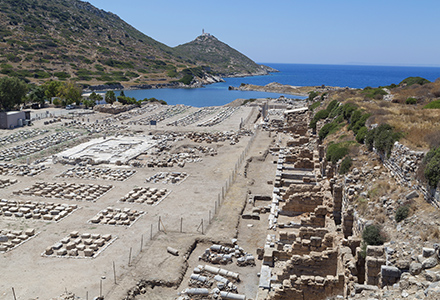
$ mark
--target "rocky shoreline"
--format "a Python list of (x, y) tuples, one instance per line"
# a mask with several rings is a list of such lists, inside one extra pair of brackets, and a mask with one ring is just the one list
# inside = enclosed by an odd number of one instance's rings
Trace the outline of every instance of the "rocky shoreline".
[(129, 85), (125, 86), (120, 83), (108, 85), (91, 85), (84, 89), (84, 92), (119, 90), (139, 90), (150, 89), (173, 88), (200, 88), (205, 85), (217, 83), (226, 81), (223, 78), (234, 78), (254, 76), (268, 75), (274, 72), (279, 72), (279, 71), (270, 67), (261, 65), (261, 69), (259, 72), (255, 72), (251, 74), (244, 73), (236, 74), (222, 74), (218, 76), (205, 73), (202, 78), (194, 78), (190, 85), (186, 85), (181, 82), (170, 82), (153, 84), (149, 84)]
[(251, 84), (245, 84), (243, 83), (238, 87), (229, 86), (229, 90), (250, 91), (271, 92), (278, 93), (282, 93), (300, 96), (308, 96), (308, 92), (314, 89), (314, 87), (303, 87), (297, 86), (285, 85), (275, 82), (268, 84), (264, 86), (260, 86)]

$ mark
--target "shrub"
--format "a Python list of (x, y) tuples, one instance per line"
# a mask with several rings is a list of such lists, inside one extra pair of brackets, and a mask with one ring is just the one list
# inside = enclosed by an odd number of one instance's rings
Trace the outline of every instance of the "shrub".
[(312, 92), (309, 92), (308, 100), (312, 101), (310, 100), (312, 100), (319, 95), (319, 93), (315, 91), (310, 91)]
[(322, 110), (321, 110), (316, 113), (313, 118), (309, 125), (312, 129), (316, 130), (316, 124), (319, 120), (324, 119), (326, 119), (328, 117), (329, 113), (326, 109)]
[(346, 157), (345, 157), (340, 166), (339, 173), (340, 174), (345, 174), (349, 171), (352, 166), (352, 159), (348, 156)]
[(319, 138), (321, 141), (325, 139), (325, 138), (330, 132), (336, 128), (338, 124), (336, 122), (333, 122), (326, 124), (320, 129), (319, 134)]
[(424, 78), (420, 77), (408, 77), (400, 82), (399, 85), (406, 84), (408, 86), (412, 86), (410, 85), (417, 84), (422, 85), (428, 83), (430, 83), (430, 81)]
[(348, 154), (348, 146), (346, 146), (346, 143), (333, 143), (328, 146), (326, 156), (327, 161), (331, 161), (334, 164)]
[(405, 206), (401, 206), (396, 210), (395, 217), (396, 222), (400, 222), (408, 217), (409, 213), (409, 206), (407, 205), (403, 205)]
[(417, 99), (412, 97), (410, 97), (406, 99), (405, 103), (410, 105), (414, 105), (417, 104)]
[(364, 127), (361, 127), (358, 131), (356, 135), (356, 141), (361, 144), (363, 144), (365, 140), (366, 134), (367, 136), (368, 131), (367, 127), (363, 126)]
[(424, 172), (425, 177), (428, 181), (429, 185), (434, 188), (436, 188), (437, 187), (440, 180), (440, 147), (439, 147), (431, 149), (425, 156), (424, 162), (426, 166)]
[(315, 101), (317, 102), (312, 103), (309, 108), (311, 111), (312, 111), (321, 105), (321, 102), (319, 101)]
[(366, 226), (362, 234), (362, 237), (364, 241), (367, 245), (382, 245), (385, 241), (385, 239), (383, 235), (379, 226), (377, 225), (368, 225), (370, 226)]
[(395, 142), (399, 140), (402, 135), (401, 133), (395, 132), (391, 125), (385, 123), (380, 125), (377, 127), (369, 131), (368, 132), (365, 137), (365, 143), (370, 151), (375, 147), (378, 152), (382, 155), (390, 156), (392, 148)]
[(53, 100), (53, 104), (56, 106), (60, 106), (62, 104), (60, 99), (56, 98)]
[(367, 97), (371, 99), (382, 99), (384, 95), (387, 95), (387, 92), (381, 88), (371, 88), (367, 87), (361, 92)]
[(357, 106), (355, 104), (351, 103), (347, 103), (343, 105), (341, 109), (342, 109), (342, 114), (345, 120), (350, 120), (352, 114), (357, 108)]
[(193, 79), (193, 75), (187, 74), (185, 75), (179, 80), (177, 81), (180, 82), (181, 82), (185, 84), (185, 85), (189, 85), (192, 81)]
[(333, 109), (337, 107), (339, 104), (340, 103), (336, 100), (332, 100), (334, 101), (331, 101), (328, 105), (326, 109), (329, 113), (333, 111)]
[(425, 109), (440, 109), (440, 99), (432, 101), (424, 106)]

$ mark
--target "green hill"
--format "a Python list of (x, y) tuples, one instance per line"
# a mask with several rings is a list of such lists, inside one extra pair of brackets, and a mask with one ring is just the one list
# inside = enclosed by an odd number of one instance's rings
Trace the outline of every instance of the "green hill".
[(39, 83), (52, 79), (57, 80), (70, 80), (92, 85), (114, 82), (120, 82), (126, 85), (160, 83), (180, 80), (193, 68), (204, 65), (225, 75), (231, 75), (243, 72), (253, 72), (258, 69), (252, 61), (231, 48), (226, 51), (221, 50), (222, 55), (231, 55), (230, 65), (225, 64), (226, 58), (217, 60), (193, 53), (198, 49), (185, 50), (185, 44), (174, 49), (154, 40), (123, 21), (115, 14), (101, 10), (88, 3), (77, 0), (0, 0), (0, 75), (16, 76), (28, 81)]
[(212, 35), (204, 33), (196, 38), (194, 41), (175, 47), (175, 52), (181, 57), (189, 58), (190, 62), (200, 66), (204, 65), (208, 66), (212, 66), (212, 71), (223, 76), (236, 76), (249, 75), (266, 74), (270, 71), (276, 71), (268, 67), (256, 64), (256, 63), (241, 53), (222, 42)]

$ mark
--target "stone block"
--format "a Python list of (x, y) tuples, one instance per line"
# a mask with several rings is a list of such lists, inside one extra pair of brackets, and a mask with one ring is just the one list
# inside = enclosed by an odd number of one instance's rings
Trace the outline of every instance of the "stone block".
[(94, 255), (94, 251), (91, 249), (84, 249), (84, 255), (87, 257), (92, 257)]
[(381, 268), (381, 273), (382, 277), (399, 278), (400, 278), (401, 274), (401, 272), (397, 267), (389, 266), (382, 265)]
[(422, 270), (422, 264), (417, 262), (413, 262), (415, 261), (411, 262), (409, 269), (410, 274), (414, 276), (420, 274)]
[(433, 248), (427, 248), (423, 247), (422, 252), (423, 257), (428, 258), (434, 255), (435, 253), (435, 249)]
[(429, 269), (434, 267), (437, 266), (438, 262), (437, 258), (435, 257), (431, 257), (426, 259), (422, 262), (422, 269)]

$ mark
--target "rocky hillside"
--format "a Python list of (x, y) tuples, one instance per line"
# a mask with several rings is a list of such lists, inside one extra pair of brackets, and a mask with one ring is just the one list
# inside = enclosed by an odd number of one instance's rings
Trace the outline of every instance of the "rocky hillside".
[(259, 75), (264, 75), (277, 70), (275, 70), (266, 66), (257, 64), (246, 56), (222, 42), (212, 35), (207, 33), (204, 33), (191, 42), (175, 47), (176, 54), (182, 57), (190, 58), (190, 62), (200, 66), (204, 65), (212, 67), (212, 71), (223, 76), (236, 76)]
[[(158, 42), (137, 30), (122, 20), (115, 14), (98, 9), (89, 3), (77, 0), (3, 0), (0, 3), (0, 75), (17, 76), (27, 81), (39, 83), (49, 80), (73, 80), (81, 83), (94, 85), (119, 82), (128, 85), (143, 85), (174, 82), (186, 78), (183, 82), (191, 82), (187, 75), (195, 77), (201, 73), (191, 70), (195, 67), (205, 65), (214, 70), (224, 70), (223, 75), (230, 75), (242, 73), (246, 74), (259, 71), (259, 67), (249, 59), (229, 47), (234, 54), (229, 64), (230, 69), (224, 69), (220, 62), (214, 60), (208, 61), (201, 55), (199, 61), (197, 53), (185, 53), (169, 47)], [(201, 74), (207, 76), (206, 67)], [(230, 52), (224, 52), (225, 56)]]

